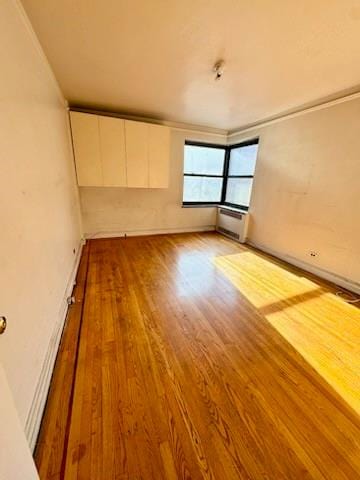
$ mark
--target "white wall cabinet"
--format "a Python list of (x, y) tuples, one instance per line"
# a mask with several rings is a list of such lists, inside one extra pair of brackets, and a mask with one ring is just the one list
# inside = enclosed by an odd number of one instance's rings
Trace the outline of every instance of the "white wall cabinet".
[(126, 173), (126, 163), (125, 140), (124, 120), (112, 117), (98, 116), (99, 122), (99, 128), (100, 146), (102, 170), (103, 186), (118, 186), (123, 187), (127, 186)]
[(98, 121), (98, 116), (86, 114), (79, 112), (71, 112), (71, 126), (78, 184), (81, 186), (103, 186), (100, 152), (100, 145)]
[(149, 172), (148, 149), (148, 126), (146, 123), (130, 121), (125, 121), (126, 154), (127, 174), (127, 187), (144, 188), (149, 187)]
[(170, 128), (151, 124), (148, 127), (148, 152), (149, 174), (149, 188), (157, 188), (168, 187), (169, 171), (170, 141)]
[(70, 112), (75, 158), (78, 182), (79, 186), (111, 186), (141, 188), (167, 188), (169, 179), (170, 138), (170, 128), (164, 126), (125, 120), (114, 117), (102, 116), (78, 112)]

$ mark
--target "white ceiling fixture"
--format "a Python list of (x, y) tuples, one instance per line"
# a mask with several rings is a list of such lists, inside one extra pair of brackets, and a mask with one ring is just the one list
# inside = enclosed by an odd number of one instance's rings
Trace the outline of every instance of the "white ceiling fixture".
[[(231, 131), (296, 109), (358, 90), (360, 82), (360, 2), (356, 0), (304, 0), (300, 2), (285, 0), (181, 0), (109, 0), (105, 2), (101, 0), (22, 0), (63, 92), (70, 104), (163, 120), (215, 127)], [(223, 75), (220, 86), (209, 73), (209, 65), (213, 64), (214, 54), (219, 58), (226, 58), (226, 67), (232, 75)]]

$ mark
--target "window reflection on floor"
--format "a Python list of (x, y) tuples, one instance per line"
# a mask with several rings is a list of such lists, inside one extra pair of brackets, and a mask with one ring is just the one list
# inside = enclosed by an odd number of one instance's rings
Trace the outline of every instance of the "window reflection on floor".
[(231, 282), (277, 330), (356, 411), (360, 413), (360, 309), (343, 301), (323, 287), (308, 279), (291, 272), (267, 259), (250, 251), (246, 251), (236, 254), (214, 258), (213, 262)]

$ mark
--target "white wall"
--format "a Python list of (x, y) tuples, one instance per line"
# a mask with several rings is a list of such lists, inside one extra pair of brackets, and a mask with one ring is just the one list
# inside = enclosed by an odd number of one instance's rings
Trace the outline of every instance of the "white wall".
[(4, 365), (22, 425), (26, 424), (50, 345), (53, 349), (64, 314), (64, 295), (73, 269), (80, 240), (80, 220), (74, 170), (70, 145), (66, 106), (46, 60), (17, 1), (2, 0), (0, 4), (0, 52), (1, 64), (0, 87), (0, 261), (0, 315), (7, 315), (8, 329), (0, 338), (0, 360)]
[(118, 235), (125, 233), (133, 234), (170, 232), (213, 229), (215, 224), (215, 208), (182, 208), (183, 178), (184, 144), (185, 140), (193, 140), (223, 144), (226, 136), (198, 134), (191, 131), (184, 131), (172, 129), (171, 140), (170, 178), (169, 189), (102, 188), (80, 188), (80, 194), (83, 217), (84, 232), (87, 237)]
[[(249, 237), (251, 242), (293, 262), (301, 261), (308, 268), (322, 269), (316, 273), (330, 272), (356, 283), (352, 288), (359, 289), (360, 275), (360, 98), (339, 104), (249, 131), (231, 138), (231, 143), (259, 136), (260, 140), (257, 165), (250, 211), (252, 215)], [(310, 251), (316, 251), (318, 256), (310, 257)]]

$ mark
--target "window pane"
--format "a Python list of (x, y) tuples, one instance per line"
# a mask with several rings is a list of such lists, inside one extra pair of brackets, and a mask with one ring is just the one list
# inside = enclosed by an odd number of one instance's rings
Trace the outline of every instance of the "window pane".
[(258, 145), (259, 144), (244, 146), (231, 149), (230, 154), (229, 175), (254, 175)]
[(185, 145), (184, 154), (184, 173), (215, 175), (223, 175), (223, 171), (225, 150), (217, 148), (205, 147), (199, 146)]
[(184, 187), (183, 202), (219, 202), (221, 199), (221, 194), (223, 178), (201, 177), (192, 177), (184, 176)]
[(249, 206), (250, 199), (253, 180), (252, 178), (228, 178), (227, 188), (226, 193), (226, 201), (233, 204), (245, 206)]

